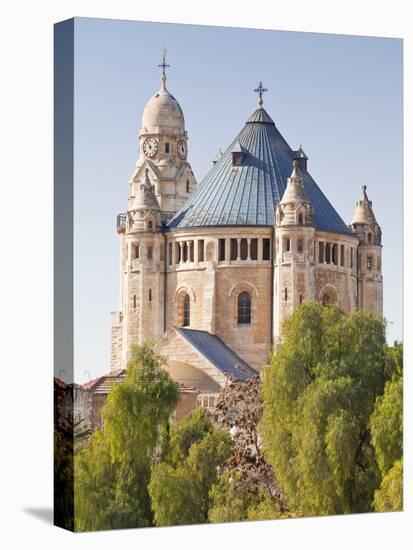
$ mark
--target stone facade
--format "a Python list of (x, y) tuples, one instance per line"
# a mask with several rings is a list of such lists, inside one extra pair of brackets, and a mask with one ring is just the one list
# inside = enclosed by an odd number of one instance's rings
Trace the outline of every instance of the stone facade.
[[(303, 175), (307, 169), (307, 158), (300, 147), (283, 195), (276, 208), (274, 225), (215, 225), (169, 228), (166, 224), (191, 196), (197, 184), (187, 159), (187, 136), (182, 110), (166, 88), (166, 76), (162, 75), (161, 89), (145, 107), (139, 141), (139, 158), (129, 186), (128, 211), (118, 217), (118, 232), (120, 236), (120, 311), (113, 314), (111, 369), (126, 368), (130, 346), (147, 340), (156, 345), (159, 351), (168, 357), (168, 367), (175, 380), (194, 386), (208, 397), (217, 394), (227, 377), (173, 330), (175, 326), (205, 331), (220, 338), (226, 346), (257, 371), (268, 361), (271, 348), (281, 338), (283, 321), (304, 301), (311, 300), (336, 304), (347, 314), (358, 308), (382, 314), (381, 234), (364, 187), (351, 225), (340, 232), (321, 230), (314, 222), (317, 209), (306, 194)], [(237, 142), (232, 150), (234, 171), (243, 161), (246, 149)], [(264, 111), (248, 120), (268, 124), (271, 119)]]

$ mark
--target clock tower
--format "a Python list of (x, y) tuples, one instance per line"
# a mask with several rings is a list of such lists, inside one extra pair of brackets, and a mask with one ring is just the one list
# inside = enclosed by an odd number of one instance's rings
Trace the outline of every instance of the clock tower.
[(132, 176), (129, 182), (129, 193), (127, 211), (117, 216), (117, 231), (120, 237), (119, 311), (112, 313), (111, 344), (111, 370), (126, 367), (131, 345), (140, 344), (146, 340), (154, 343), (163, 335), (165, 327), (164, 303), (166, 288), (165, 266), (166, 250), (164, 227), (179, 209), (187, 202), (195, 188), (196, 181), (190, 165), (187, 160), (187, 136), (183, 112), (178, 102), (166, 88), (166, 52), (164, 49), (160, 90), (146, 103), (142, 119), (142, 127), (139, 133), (139, 156)]
[(139, 133), (139, 157), (130, 182), (128, 210), (135, 200), (136, 190), (145, 178), (147, 172), (154, 188), (154, 192), (161, 210), (161, 222), (167, 223), (189, 198), (196, 186), (196, 181), (190, 165), (187, 160), (188, 147), (187, 143), (188, 139), (183, 112), (175, 97), (169, 92), (166, 86), (166, 70), (169, 66), (166, 62), (166, 50), (163, 51), (163, 62), (159, 65), (162, 69), (160, 90), (146, 103), (142, 119), (142, 127)]

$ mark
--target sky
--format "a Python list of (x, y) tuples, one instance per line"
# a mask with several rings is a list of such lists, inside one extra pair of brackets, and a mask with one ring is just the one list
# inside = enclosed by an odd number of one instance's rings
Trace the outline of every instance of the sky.
[(168, 49), (168, 88), (183, 108), (188, 136), (188, 159), (199, 184), (210, 168), (218, 149), (227, 147), (256, 108), (257, 98), (253, 91), (261, 79), (267, 90), (264, 106), (291, 147), (296, 150), (301, 144), (309, 159), (308, 170), (346, 223), (350, 223), (361, 189), (365, 184), (383, 234), (384, 314), (388, 322), (387, 337), (389, 343), (402, 339), (402, 242), (402, 40), (396, 39), (112, 20), (77, 18), (75, 22), (75, 194), (74, 240), (75, 267), (75, 380), (80, 383), (108, 372), (110, 349), (110, 312), (118, 309), (119, 238), (116, 232), (116, 215), (126, 210), (129, 180), (138, 156), (138, 135), (145, 103), (159, 90), (163, 47)]

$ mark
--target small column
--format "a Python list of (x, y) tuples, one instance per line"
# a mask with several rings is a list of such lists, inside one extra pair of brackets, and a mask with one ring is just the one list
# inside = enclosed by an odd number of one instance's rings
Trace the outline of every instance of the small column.
[(176, 261), (176, 244), (173, 240), (172, 242), (171, 251), (171, 265), (175, 265)]
[(247, 241), (247, 260), (251, 260), (251, 238), (248, 238)]
[(195, 241), (193, 241), (194, 251), (194, 261), (195, 265), (198, 265), (199, 263), (199, 257), (198, 253), (199, 241), (197, 240)]
[(180, 263), (183, 263), (184, 254), (184, 241), (179, 241), (180, 251)]
[(326, 262), (326, 243), (324, 242), (322, 242), (323, 258), (323, 262), (321, 263), (325, 264)]
[(262, 261), (263, 257), (263, 240), (264, 239), (260, 238), (258, 240), (258, 248), (257, 257), (258, 261)]
[(188, 263), (190, 262), (190, 258), (191, 254), (190, 255), (191, 249), (191, 241), (186, 241), (187, 249), (187, 258), (186, 263)]
[(130, 240), (127, 245), (127, 264), (130, 268), (132, 265), (132, 244)]
[(241, 245), (241, 238), (237, 238), (237, 261), (241, 260), (240, 259)]
[(226, 238), (225, 241), (225, 263), (230, 263), (230, 261), (231, 255), (230, 257), (231, 252), (230, 250), (231, 246), (231, 242), (230, 238)]

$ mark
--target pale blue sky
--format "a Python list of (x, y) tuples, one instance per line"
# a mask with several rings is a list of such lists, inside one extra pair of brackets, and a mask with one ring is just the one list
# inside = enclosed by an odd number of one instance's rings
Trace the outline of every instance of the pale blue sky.
[(115, 229), (116, 214), (126, 210), (128, 183), (138, 155), (137, 137), (144, 105), (159, 88), (161, 49), (168, 48), (168, 87), (183, 108), (189, 139), (189, 160), (199, 183), (205, 175), (219, 147), (225, 149), (257, 106), (253, 90), (260, 79), (269, 90), (265, 95), (265, 107), (292, 148), (302, 145), (309, 158), (308, 170), (344, 220), (349, 224), (364, 183), (383, 232), (384, 313), (389, 322), (388, 340), (402, 339), (402, 41), (397, 39), (360, 37), (110, 20), (76, 19), (75, 28), (75, 379), (80, 382), (103, 374), (109, 370), (110, 312), (118, 308), (119, 241)]

